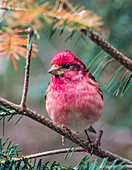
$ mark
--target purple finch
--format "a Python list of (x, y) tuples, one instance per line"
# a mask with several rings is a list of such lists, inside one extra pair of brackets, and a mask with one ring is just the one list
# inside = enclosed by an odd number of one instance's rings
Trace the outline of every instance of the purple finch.
[(91, 73), (87, 70), (85, 65), (69, 51), (62, 51), (60, 52), (59, 52), (52, 58), (51, 63), (51, 67), (49, 71), (53, 76), (48, 86), (46, 93), (46, 109), (49, 115), (53, 121), (54, 122), (58, 125), (63, 125), (68, 128), (75, 132), (79, 132), (85, 130), (89, 128), (89, 126), (98, 121), (102, 114), (103, 110), (103, 95), (99, 85), (94, 78)]

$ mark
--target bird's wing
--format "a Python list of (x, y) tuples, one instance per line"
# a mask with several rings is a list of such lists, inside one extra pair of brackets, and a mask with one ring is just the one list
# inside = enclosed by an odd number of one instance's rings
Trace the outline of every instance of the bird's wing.
[(45, 95), (44, 99), (45, 99), (46, 102), (47, 95), (50, 90), (50, 82), (49, 82)]
[(98, 92), (100, 95), (103, 101), (103, 93), (99, 85), (95, 79), (92, 75), (92, 74), (87, 71), (88, 73), (87, 72), (88, 76), (88, 81), (89, 83), (97, 88)]

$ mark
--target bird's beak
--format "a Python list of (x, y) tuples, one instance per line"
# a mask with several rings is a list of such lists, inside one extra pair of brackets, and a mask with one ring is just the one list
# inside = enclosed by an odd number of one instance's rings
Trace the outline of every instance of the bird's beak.
[(62, 69), (63, 68), (57, 65), (52, 65), (50, 69), (48, 70), (48, 74), (49, 73), (55, 76), (61, 76), (64, 72), (64, 70)]

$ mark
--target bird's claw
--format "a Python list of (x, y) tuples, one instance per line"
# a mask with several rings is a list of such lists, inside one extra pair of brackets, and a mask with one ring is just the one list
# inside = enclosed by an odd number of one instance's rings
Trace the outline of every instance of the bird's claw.
[(98, 148), (101, 144), (101, 139), (103, 134), (103, 130), (99, 130), (98, 135), (95, 141), (94, 142), (94, 147)]
[(94, 149), (94, 141), (90, 141), (89, 143), (88, 141), (88, 145), (90, 148), (90, 156), (92, 156)]

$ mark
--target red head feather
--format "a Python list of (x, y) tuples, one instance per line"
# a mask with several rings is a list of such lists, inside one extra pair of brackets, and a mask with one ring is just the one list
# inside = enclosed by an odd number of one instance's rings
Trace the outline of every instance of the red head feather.
[(68, 51), (63, 51), (59, 52), (52, 58), (51, 62), (51, 66), (54, 64), (59, 66), (63, 66), (68, 63), (71, 64), (75, 65), (79, 65), (82, 70), (85, 70), (86, 68), (84, 64), (77, 58), (72, 54), (71, 53), (71, 52), (67, 50)]

